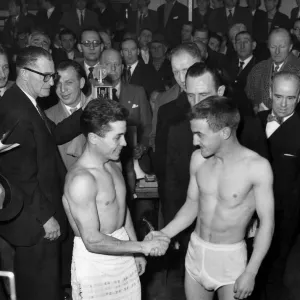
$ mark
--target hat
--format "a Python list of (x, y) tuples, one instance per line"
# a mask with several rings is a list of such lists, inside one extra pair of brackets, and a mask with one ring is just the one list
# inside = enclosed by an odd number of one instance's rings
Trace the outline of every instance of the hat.
[(7, 180), (4, 176), (0, 174), (0, 185), (4, 192), (4, 204), (2, 209), (0, 209), (0, 235), (11, 244), (17, 246), (30, 246), (35, 244), (43, 237), (44, 233), (43, 227), (37, 220), (28, 207), (24, 206), (24, 198), (29, 197), (13, 184)]
[(168, 46), (166, 42), (163, 34), (159, 33), (154, 33), (152, 37), (152, 39), (151, 43), (159, 43), (163, 44), (167, 47)]
[(18, 191), (17, 193), (16, 189), (12, 189), (12, 188), (8, 181), (4, 176), (0, 174), (0, 197), (4, 197), (4, 202), (3, 207), (0, 211), (0, 222), (3, 221), (8, 221), (14, 218), (21, 210), (23, 206), (23, 198), (18, 195), (17, 197)]

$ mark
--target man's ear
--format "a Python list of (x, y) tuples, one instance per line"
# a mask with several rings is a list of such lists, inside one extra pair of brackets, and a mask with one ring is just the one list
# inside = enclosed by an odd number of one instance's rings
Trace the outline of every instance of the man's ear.
[(98, 143), (97, 142), (99, 136), (94, 133), (90, 132), (89, 134), (88, 132), (88, 139), (90, 143), (94, 145)]
[(81, 77), (80, 82), (80, 89), (82, 89), (84, 87), (85, 83), (85, 78), (83, 77)]
[(79, 43), (78, 42), (77, 47), (79, 51), (79, 52), (83, 53), (82, 46), (83, 45)]
[(257, 45), (257, 44), (254, 40), (252, 43), (252, 50), (255, 50)]
[(224, 140), (225, 140), (229, 139), (232, 133), (232, 129), (228, 127), (226, 127), (222, 129), (222, 133), (221, 133)]

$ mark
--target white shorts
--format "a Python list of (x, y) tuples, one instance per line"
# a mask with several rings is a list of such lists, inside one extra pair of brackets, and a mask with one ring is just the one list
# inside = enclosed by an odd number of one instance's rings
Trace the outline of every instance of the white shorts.
[(247, 263), (247, 251), (245, 241), (233, 244), (215, 244), (202, 240), (194, 231), (191, 235), (186, 257), (185, 264), (186, 269), (190, 276), (207, 290), (216, 290), (222, 286), (234, 284), (236, 280), (245, 270)]

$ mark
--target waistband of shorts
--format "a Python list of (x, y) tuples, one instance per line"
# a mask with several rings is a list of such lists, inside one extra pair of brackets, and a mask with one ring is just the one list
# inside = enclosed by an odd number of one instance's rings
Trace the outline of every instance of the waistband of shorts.
[(224, 251), (228, 250), (227, 251), (237, 250), (246, 246), (245, 241), (243, 240), (239, 242), (231, 244), (221, 244), (211, 243), (202, 239), (197, 233), (193, 232), (191, 235), (191, 241), (194, 241), (198, 243), (202, 246), (207, 249)]

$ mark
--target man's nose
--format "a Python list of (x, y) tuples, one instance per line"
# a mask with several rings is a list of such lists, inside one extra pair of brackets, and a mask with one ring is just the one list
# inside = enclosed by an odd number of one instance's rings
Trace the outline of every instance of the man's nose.
[(5, 77), (5, 72), (4, 74), (3, 68), (0, 68), (0, 77), (3, 77), (1, 78)]
[(280, 49), (281, 48), (277, 47), (275, 49), (275, 54), (279, 55), (278, 54), (280, 53)]

